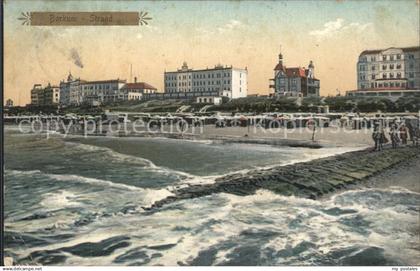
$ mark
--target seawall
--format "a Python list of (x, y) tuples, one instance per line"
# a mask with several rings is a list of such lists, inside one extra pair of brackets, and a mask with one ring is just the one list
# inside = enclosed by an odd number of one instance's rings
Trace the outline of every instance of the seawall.
[[(313, 199), (317, 199), (327, 194), (359, 184), (361, 184), (370, 177), (377, 175), (387, 169), (395, 167), (399, 164), (414, 159), (420, 159), (420, 147), (407, 146), (396, 149), (387, 148), (380, 152), (376, 152), (368, 149), (346, 153), (326, 158), (283, 166), (274, 167), (269, 169), (252, 171), (245, 174), (235, 174), (229, 175), (216, 179), (214, 184), (193, 185), (173, 191), (175, 195), (156, 202), (149, 207), (142, 207), (146, 210), (152, 210), (177, 201), (205, 196), (215, 193), (229, 193), (237, 195), (248, 195), (253, 194), (260, 189), (266, 189), (278, 194), (289, 196), (293, 195), (304, 198)], [(399, 181), (396, 179), (396, 186)]]

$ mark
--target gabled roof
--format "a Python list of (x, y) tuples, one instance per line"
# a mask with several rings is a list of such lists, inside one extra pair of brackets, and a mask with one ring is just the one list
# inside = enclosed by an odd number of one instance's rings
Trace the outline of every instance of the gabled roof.
[(285, 66), (282, 65), (282, 63), (278, 63), (275, 67), (274, 70), (277, 71), (275, 70), (280, 70), (285, 71)]
[(304, 68), (300, 67), (294, 67), (290, 68), (286, 68), (286, 75), (289, 77), (306, 77), (305, 70)]
[(127, 83), (122, 87), (125, 89), (150, 89), (157, 90), (156, 88), (145, 82), (139, 82), (135, 83)]

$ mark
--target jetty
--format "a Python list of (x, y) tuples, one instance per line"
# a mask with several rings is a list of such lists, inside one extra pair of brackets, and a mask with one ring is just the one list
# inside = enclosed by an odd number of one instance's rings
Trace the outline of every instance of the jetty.
[(173, 191), (174, 195), (153, 203), (150, 207), (142, 207), (147, 211), (152, 211), (178, 201), (183, 200), (206, 196), (216, 193), (227, 193), (244, 196), (253, 194), (260, 189), (265, 189), (281, 195), (290, 196), (295, 196), (314, 200), (333, 192), (358, 185), (361, 185), (369, 178), (379, 174), (386, 170), (408, 161), (420, 158), (420, 147), (409, 146), (396, 149), (387, 148), (379, 152), (368, 149), (346, 153), (330, 157), (284, 166), (279, 166), (263, 170), (256, 170), (243, 174), (233, 174), (217, 178), (213, 184), (207, 184), (193, 185)]

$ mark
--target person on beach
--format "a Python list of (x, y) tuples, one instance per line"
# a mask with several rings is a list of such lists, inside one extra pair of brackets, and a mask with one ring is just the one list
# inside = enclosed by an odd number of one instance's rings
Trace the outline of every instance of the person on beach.
[(400, 132), (400, 136), (402, 144), (405, 145), (407, 144), (408, 133), (407, 128), (405, 124), (402, 124), (399, 131)]
[(397, 148), (399, 139), (398, 137), (398, 133), (397, 126), (395, 123), (391, 125), (390, 130), (390, 136), (392, 144), (392, 148), (395, 149)]
[(377, 151), (381, 151), (384, 138), (383, 140), (384, 135), (383, 128), (380, 127), (383, 126), (378, 124), (380, 123), (375, 123), (373, 132), (372, 137), (374, 141), (375, 145), (374, 150)]
[(415, 130), (414, 132), (414, 136), (413, 143), (416, 147), (419, 146), (420, 134), (420, 128), (418, 127), (417, 127), (413, 130)]
[(409, 137), (413, 144), (414, 146), (415, 133), (415, 129), (412, 124), (411, 122), (408, 122), (407, 126), (408, 130), (408, 133)]

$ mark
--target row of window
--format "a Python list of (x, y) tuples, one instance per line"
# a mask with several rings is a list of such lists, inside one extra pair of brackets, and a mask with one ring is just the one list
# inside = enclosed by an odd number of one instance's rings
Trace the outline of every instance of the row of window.
[(106, 84), (107, 85), (91, 85), (83, 86), (83, 90), (102, 90), (102, 89), (106, 90), (110, 89), (110, 85)]
[[(175, 82), (169, 82), (165, 83), (166, 88), (167, 87), (177, 87), (175, 86), (182, 87), (191, 86), (191, 82), (178, 82), (178, 84)], [(206, 82), (204, 81), (194, 81), (192, 85), (195, 86), (206, 86)], [(216, 81), (208, 81), (207, 85), (221, 85), (222, 83), (221, 79)], [(229, 84), (232, 82), (229, 80), (223, 80), (223, 84)], [(240, 84), (242, 83), (240, 79)]]
[[(371, 83), (370, 87), (373, 88), (381, 88), (385, 87), (386, 88), (391, 87), (391, 88), (395, 87), (399, 88), (398, 87), (404, 88), (407, 86), (410, 88), (414, 88), (414, 83), (415, 82), (411, 81), (407, 83), (409, 84), (408, 85), (404, 82), (393, 82), (375, 83)], [(362, 89), (365, 89), (365, 85), (363, 83), (361, 86)]]
[[(217, 78), (228, 77), (230, 77), (230, 73), (226, 72), (222, 73), (213, 74), (215, 73), (209, 74), (208, 73), (206, 78), (206, 74), (201, 74), (203, 73), (198, 74), (188, 75), (178, 75), (178, 79), (178, 80), (195, 79)], [(175, 75), (166, 75), (166, 80), (176, 80), (177, 78), (177, 76)]]
[[(298, 79), (294, 78), (292, 79), (291, 80), (291, 85), (296, 86), (297, 84), (297, 80)], [(284, 78), (280, 78), (280, 84), (283, 85), (284, 85), (285, 81), (285, 79)]]
[(371, 88), (375, 88), (390, 87), (401, 87), (405, 88), (406, 87), (406, 83), (405, 82), (399, 83), (401, 82), (392, 82), (388, 83), (387, 82), (383, 83), (371, 83)]
[[(391, 72), (392, 73), (383, 73), (382, 76), (383, 79), (392, 78), (402, 78), (402, 74), (399, 72), (398, 72), (395, 74)], [(361, 79), (359, 80), (366, 80), (366, 75), (364, 74), (360, 74), (359, 78)], [(408, 74), (408, 78), (414, 78), (414, 72), (409, 72)], [(371, 77), (371, 79), (376, 79), (376, 74), (372, 74)]]
[[(220, 87), (209, 87), (207, 88), (203, 87), (200, 87), (192, 89), (190, 88), (183, 88), (176, 90), (178, 89), (168, 89), (164, 91), (167, 92), (172, 93), (183, 92), (202, 92), (207, 90), (208, 91), (220, 91), (221, 89)], [(229, 86), (228, 88), (222, 89), (224, 90), (230, 91), (231, 90)], [(241, 89), (240, 87), (240, 91), (241, 93)]]
[[(390, 60), (389, 61), (399, 60), (403, 59), (403, 55), (399, 54), (396, 54), (392, 55), (381, 55), (383, 56), (379, 59), (378, 60), (386, 61)], [(371, 61), (369, 62), (373, 62), (377, 61), (377, 60), (376, 56), (370, 56), (369, 60)], [(408, 59), (414, 59), (414, 55), (413, 54), (409, 54), (407, 55)], [(368, 58), (366, 57), (364, 57), (360, 59), (363, 62), (367, 62)]]
[[(391, 64), (387, 65), (385, 64), (383, 65), (382, 66), (382, 70), (387, 70), (387, 69), (391, 70), (396, 69), (398, 70), (402, 68), (402, 65), (400, 64)], [(360, 71), (366, 71), (366, 66), (364, 65), (360, 65), (359, 68)], [(413, 69), (414, 67), (414, 63), (410, 63), (409, 66), (410, 69)], [(376, 66), (371, 66), (371, 70), (374, 71), (376, 70)]]

